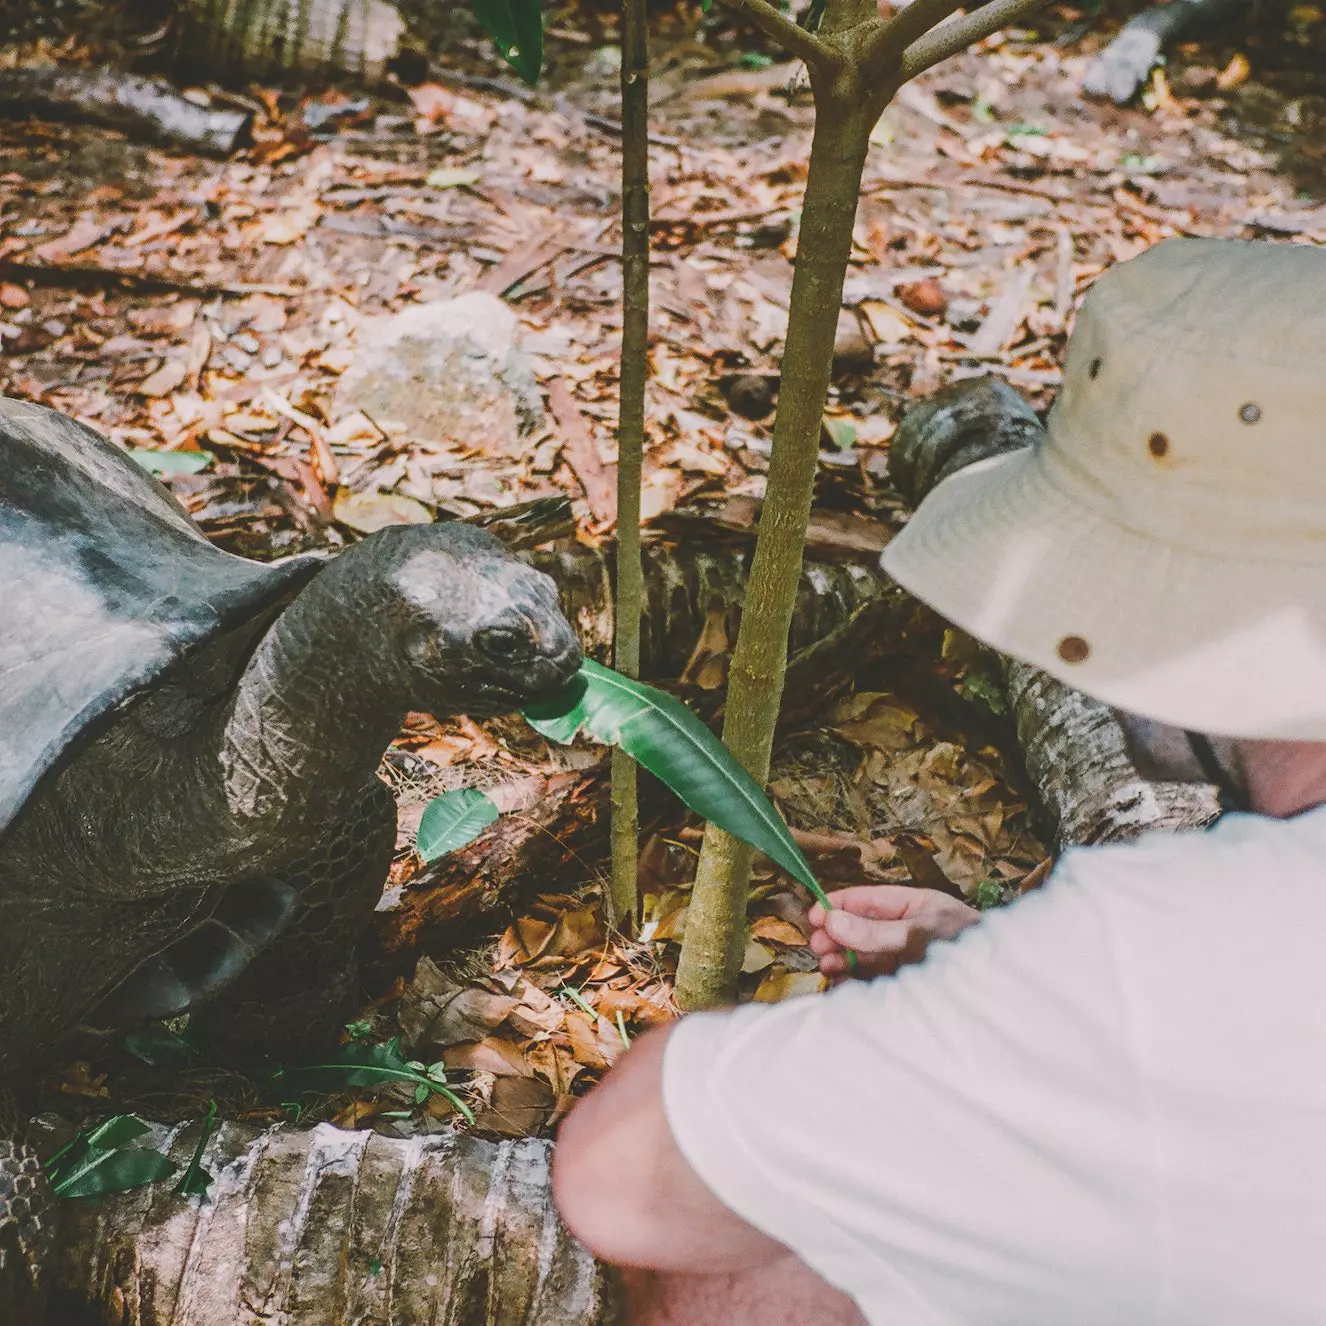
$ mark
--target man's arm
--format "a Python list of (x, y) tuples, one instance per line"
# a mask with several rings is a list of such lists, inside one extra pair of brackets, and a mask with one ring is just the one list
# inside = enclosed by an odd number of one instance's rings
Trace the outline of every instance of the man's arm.
[(667, 1026), (641, 1037), (598, 1087), (576, 1107), (560, 1128), (554, 1159), (553, 1182), (557, 1206), (571, 1231), (602, 1260), (622, 1266), (700, 1273), (731, 1272), (766, 1265), (788, 1255), (788, 1248), (760, 1232), (722, 1203), (698, 1177), (678, 1148), (665, 1115), (662, 1091), (662, 1059), (673, 1028)]

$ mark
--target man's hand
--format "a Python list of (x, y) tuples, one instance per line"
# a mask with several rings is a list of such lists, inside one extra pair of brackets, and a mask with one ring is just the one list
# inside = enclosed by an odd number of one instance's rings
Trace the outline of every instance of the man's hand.
[[(891, 974), (903, 966), (921, 961), (932, 941), (952, 939), (980, 919), (980, 912), (941, 892), (902, 885), (854, 886), (834, 892), (832, 911), (818, 904), (809, 912), (813, 931), (809, 943), (819, 960), (820, 970), (833, 980), (851, 975), (863, 978)], [(856, 969), (849, 970), (846, 949), (857, 953)]]

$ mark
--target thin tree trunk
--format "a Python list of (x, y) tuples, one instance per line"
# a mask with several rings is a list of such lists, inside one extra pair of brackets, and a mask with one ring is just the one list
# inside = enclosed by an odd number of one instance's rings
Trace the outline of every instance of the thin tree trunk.
[[(740, 633), (732, 664), (723, 739), (760, 785), (767, 780), (774, 731), (782, 695), (788, 641), (817, 467), (822, 416), (830, 378), (831, 358), (869, 134), (887, 97), (877, 93), (867, 99), (853, 80), (837, 88), (816, 87), (817, 114), (801, 221), (768, 483)], [(753, 851), (712, 824), (706, 830), (677, 978), (677, 999), (684, 1009), (699, 1009), (731, 1002), (745, 944), (746, 896)]]
[[(643, 602), (640, 519), (646, 381), (648, 373), (649, 276), (648, 73), (646, 0), (623, 0), (621, 90), (622, 114), (622, 202), (623, 324), (619, 400), (617, 510), (617, 607), (614, 656), (615, 669), (629, 677), (640, 676), (640, 624)], [(608, 896), (610, 923), (628, 928), (635, 914), (637, 897), (638, 821), (636, 764), (622, 749), (612, 749), (611, 883)]]
[[(607, 1274), (558, 1222), (549, 1186), (550, 1143), (534, 1139), (494, 1143), (455, 1133), (401, 1140), (322, 1125), (309, 1130), (226, 1125), (210, 1141), (204, 1162), (216, 1177), (205, 1200), (176, 1198), (161, 1185), (96, 1201), (62, 1202), (60, 1241), (51, 1272), (58, 1294), (49, 1319), (57, 1323), (81, 1321), (88, 1309), (117, 1326), (248, 1326), (258, 1321), (325, 1326), (596, 1326), (617, 1320), (615, 1294)], [(187, 1166), (197, 1129), (171, 1129), (171, 1156)]]
[[(768, 482), (748, 596), (732, 669), (723, 741), (759, 782), (765, 782), (783, 685), (788, 631), (809, 516), (824, 403), (861, 178), (871, 130), (900, 84), (1038, 7), (1045, 0), (992, 0), (955, 19), (960, 0), (915, 0), (886, 24), (865, 0), (828, 0), (820, 38), (799, 27), (766, 0), (728, 0), (730, 4), (807, 63), (817, 109), (803, 208)], [(752, 851), (712, 825), (706, 830), (677, 978), (678, 1002), (687, 1010), (723, 1004), (733, 999), (744, 942), (745, 905)]]

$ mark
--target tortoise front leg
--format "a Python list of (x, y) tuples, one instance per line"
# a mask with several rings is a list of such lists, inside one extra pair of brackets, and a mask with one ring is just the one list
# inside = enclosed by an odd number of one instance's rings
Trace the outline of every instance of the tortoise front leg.
[(249, 1064), (273, 1059), (287, 1065), (334, 1043), (339, 1027), (352, 1015), (359, 987), (356, 947), (380, 898), (395, 848), (397, 806), (388, 788), (376, 779), (343, 823), (318, 849), (279, 874), (281, 883), (292, 889), (298, 900), (297, 911), (288, 927), (248, 965), (245, 971), (199, 1011), (194, 1019), (208, 1042), (229, 1060)]

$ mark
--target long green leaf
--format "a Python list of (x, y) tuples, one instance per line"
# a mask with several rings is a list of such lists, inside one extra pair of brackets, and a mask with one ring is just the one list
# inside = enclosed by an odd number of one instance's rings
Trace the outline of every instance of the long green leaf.
[(398, 1039), (385, 1044), (354, 1042), (343, 1046), (317, 1063), (281, 1070), (276, 1076), (279, 1086), (296, 1094), (307, 1092), (327, 1093), (346, 1087), (380, 1088), (393, 1082), (406, 1082), (425, 1087), (447, 1098), (471, 1124), (474, 1119), (472, 1111), (457, 1095), (426, 1074), (410, 1067), (401, 1055)]
[(211, 1100), (196, 1147), (184, 1174), (174, 1188), (173, 1193), (179, 1196), (205, 1196), (214, 1176), (202, 1165), (202, 1158), (208, 1143), (216, 1130), (217, 1107), (215, 1100)]
[(539, 0), (470, 0), (470, 7), (506, 61), (526, 83), (532, 86), (536, 84), (541, 70), (543, 51), (543, 26)]
[(829, 903), (808, 863), (779, 814), (747, 771), (695, 715), (673, 697), (586, 659), (581, 670), (562, 694), (522, 711), (533, 727), (550, 740), (569, 744), (581, 730), (595, 741), (619, 746), (662, 781), (693, 811), (758, 849), (804, 884), (820, 902)]
[(477, 789), (465, 788), (444, 793), (430, 802), (423, 812), (416, 839), (416, 849), (424, 862), (431, 862), (469, 843), (500, 816), (498, 809), (489, 797)]
[(154, 1149), (128, 1145), (150, 1131), (147, 1125), (131, 1115), (116, 1115), (92, 1129), (85, 1130), (45, 1163), (53, 1191), (59, 1196), (71, 1198), (99, 1196), (142, 1186), (168, 1176), (176, 1168), (169, 1159)]

